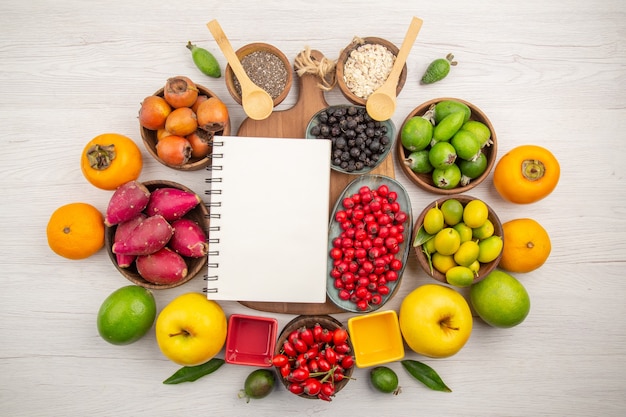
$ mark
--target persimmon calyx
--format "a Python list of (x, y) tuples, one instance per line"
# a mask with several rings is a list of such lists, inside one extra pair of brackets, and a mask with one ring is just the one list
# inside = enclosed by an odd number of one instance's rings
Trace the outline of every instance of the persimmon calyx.
[(524, 178), (530, 181), (535, 181), (541, 179), (545, 174), (545, 165), (541, 161), (534, 159), (530, 159), (522, 161), (522, 174)]
[(116, 158), (115, 146), (114, 144), (108, 145), (102, 145), (96, 144), (87, 149), (86, 155), (88, 160), (89, 166), (93, 169), (101, 171), (109, 168), (112, 162)]

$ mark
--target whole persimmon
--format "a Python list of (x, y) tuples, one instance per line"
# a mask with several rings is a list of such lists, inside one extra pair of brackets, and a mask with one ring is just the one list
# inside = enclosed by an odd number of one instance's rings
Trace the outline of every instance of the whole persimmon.
[(187, 77), (183, 76), (175, 76), (177, 77), (172, 77), (167, 80), (164, 89), (164, 98), (173, 108), (191, 107), (197, 99), (199, 93), (197, 87), (193, 81)]
[(84, 176), (92, 185), (105, 190), (114, 190), (121, 185), (127, 182), (138, 178), (143, 168), (143, 161), (141, 151), (134, 141), (126, 136), (114, 133), (106, 133), (97, 136), (87, 143), (81, 155), (81, 169)]
[(229, 120), (229, 114), (227, 106), (217, 97), (210, 97), (199, 105), (197, 111), (197, 116), (198, 126), (203, 129), (210, 132), (217, 132), (223, 130)]
[(196, 114), (188, 107), (182, 107), (173, 110), (167, 118), (165, 124), (165, 128), (170, 134), (180, 136), (185, 136), (194, 132), (198, 126)]
[(557, 186), (560, 175), (560, 165), (555, 156), (546, 148), (535, 145), (521, 145), (507, 152), (497, 163), (493, 174), (493, 182), (496, 189), (503, 199), (518, 204), (528, 204), (536, 202), (548, 196)]
[(181, 166), (188, 162), (191, 156), (192, 148), (188, 140), (183, 137), (174, 135), (163, 137), (156, 145), (157, 156), (167, 165), (174, 166)]
[(202, 129), (197, 129), (195, 132), (185, 137), (189, 142), (192, 148), (192, 158), (204, 158), (210, 153), (212, 149), (212, 145), (213, 133), (206, 131)]
[(153, 95), (145, 98), (142, 103), (139, 112), (139, 121), (141, 126), (147, 129), (156, 130), (164, 128), (166, 119), (172, 111), (171, 107), (163, 97)]

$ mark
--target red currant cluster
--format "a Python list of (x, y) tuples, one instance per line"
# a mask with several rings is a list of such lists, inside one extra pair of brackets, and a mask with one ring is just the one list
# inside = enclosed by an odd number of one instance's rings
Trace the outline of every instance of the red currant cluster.
[(274, 355), (272, 363), (278, 370), (287, 383), (288, 390), (297, 395), (306, 395), (328, 401), (335, 395), (337, 383), (347, 378), (346, 372), (354, 366), (354, 360), (348, 340), (348, 331), (342, 328), (330, 330), (318, 323), (311, 327), (304, 326), (291, 332), (283, 344), (279, 354)]
[(408, 215), (402, 208), (397, 200), (398, 194), (383, 183), (374, 190), (367, 186), (362, 186), (358, 192), (342, 200), (342, 209), (336, 211), (334, 219), (340, 226), (341, 232), (332, 242), (330, 253), (333, 265), (330, 275), (334, 280), (334, 286), (338, 291), (339, 299), (352, 301), (358, 310), (365, 311), (371, 305), (379, 305), (390, 290), (388, 283), (397, 280), (403, 265), (402, 260), (396, 257), (405, 238), (404, 233)]

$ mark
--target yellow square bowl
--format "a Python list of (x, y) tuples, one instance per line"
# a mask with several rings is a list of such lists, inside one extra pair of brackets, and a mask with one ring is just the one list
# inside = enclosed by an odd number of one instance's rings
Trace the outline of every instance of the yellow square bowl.
[(397, 313), (393, 310), (379, 311), (363, 315), (353, 317), (348, 320), (348, 330), (352, 341), (354, 352), (356, 365), (360, 368), (369, 367), (400, 360), (405, 356), (403, 340), (400, 329)]

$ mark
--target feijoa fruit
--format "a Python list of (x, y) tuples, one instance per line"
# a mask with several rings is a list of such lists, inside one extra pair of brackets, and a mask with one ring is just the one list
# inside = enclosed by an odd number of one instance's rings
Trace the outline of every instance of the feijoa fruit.
[(370, 371), (370, 380), (373, 386), (378, 390), (385, 393), (392, 393), (396, 396), (400, 391), (398, 384), (398, 378), (396, 373), (391, 369), (387, 367), (383, 366), (377, 366)]

